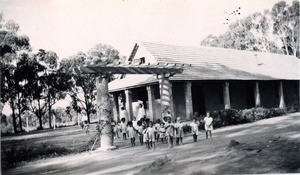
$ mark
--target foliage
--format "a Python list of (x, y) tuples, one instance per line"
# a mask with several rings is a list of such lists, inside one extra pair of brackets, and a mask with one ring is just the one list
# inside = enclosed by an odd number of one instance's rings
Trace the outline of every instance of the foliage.
[(288, 5), (283, 1), (275, 4), (273, 7), (271, 12), (266, 10), (262, 13), (257, 12), (235, 22), (230, 24), (227, 33), (217, 36), (210, 35), (201, 41), (201, 45), (207, 46), (228, 48), (232, 48), (240, 50), (247, 50), (267, 52), (298, 56), (296, 57), (300, 57), (299, 45), (300, 31), (299, 33), (300, 28), (299, 1), (293, 1), (292, 5)]
[(60, 65), (60, 70), (65, 73), (71, 76), (74, 82), (74, 84), (69, 92), (69, 94), (72, 99), (71, 105), (74, 110), (78, 112), (84, 111), (88, 118), (89, 123), (91, 114), (95, 113), (95, 104), (96, 96), (95, 92), (96, 88), (96, 84), (95, 77), (90, 75), (77, 74), (73, 70), (80, 66), (85, 65), (100, 65), (104, 66), (110, 64), (116, 63), (119, 59), (119, 52), (110, 46), (101, 44), (97, 44), (96, 46), (88, 51), (87, 54), (80, 52), (75, 55), (65, 59), (61, 60)]
[(255, 108), (240, 110), (230, 109), (215, 111), (211, 112), (211, 116), (212, 116), (214, 120), (213, 123), (214, 127), (219, 128), (217, 127), (222, 127), (226, 126), (239, 124), (251, 122), (258, 121), (258, 120), (270, 118), (287, 114), (287, 110), (285, 109), (277, 108), (273, 108), (269, 109), (261, 107), (257, 107)]

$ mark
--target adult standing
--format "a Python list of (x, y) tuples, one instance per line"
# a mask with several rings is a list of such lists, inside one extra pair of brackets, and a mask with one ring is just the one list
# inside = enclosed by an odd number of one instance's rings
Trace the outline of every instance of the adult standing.
[(126, 118), (125, 119), (126, 124), (128, 121), (128, 114), (127, 110), (123, 107), (121, 107), (120, 116), (121, 120), (122, 118)]
[(138, 111), (137, 116), (137, 121), (139, 121), (141, 119), (145, 117), (145, 111), (143, 103), (139, 103)]

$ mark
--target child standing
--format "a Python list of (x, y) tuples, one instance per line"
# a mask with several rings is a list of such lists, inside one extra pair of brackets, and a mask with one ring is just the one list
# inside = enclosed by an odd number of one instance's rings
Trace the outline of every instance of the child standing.
[(199, 134), (198, 128), (198, 124), (196, 120), (196, 118), (194, 118), (192, 123), (190, 124), (193, 136), (194, 143), (195, 142), (197, 141), (198, 132)]
[(209, 112), (207, 112), (207, 114), (205, 118), (204, 119), (204, 124), (206, 132), (206, 139), (208, 139), (208, 133), (210, 136), (211, 139), (212, 137), (212, 132), (213, 128), (212, 121), (213, 123), (213, 118), (211, 117)]
[(148, 126), (147, 125), (143, 125), (143, 140), (146, 146), (146, 148), (150, 149), (149, 141), (148, 134)]
[(167, 119), (167, 123), (165, 123), (166, 135), (168, 140), (169, 148), (172, 148), (173, 146), (174, 129), (174, 125), (171, 120), (171, 117), (168, 117)]
[(127, 129), (128, 133), (128, 137), (129, 137), (131, 141), (131, 145), (134, 146), (135, 146), (135, 136), (136, 132), (134, 128), (133, 129), (133, 124), (130, 120), (130, 122), (128, 122), (128, 128)]
[(183, 145), (183, 135), (184, 137), (183, 129), (183, 125), (180, 117), (178, 117), (176, 121), (177, 121), (175, 125), (174, 126), (175, 130), (176, 142), (177, 145), (181, 144), (179, 145)]
[(166, 135), (165, 136), (166, 130), (164, 126), (166, 124), (163, 123), (162, 122), (158, 131), (159, 133), (159, 138), (160, 138), (162, 142), (164, 142)]
[(155, 138), (157, 142), (159, 140), (159, 136), (160, 122), (161, 124), (160, 119), (157, 119), (157, 120), (154, 126), (155, 130)]
[(154, 127), (153, 126), (153, 122), (150, 122), (149, 125), (149, 127), (147, 131), (148, 142), (149, 146), (148, 148), (150, 148), (150, 147), (154, 149), (155, 151), (155, 131), (156, 131)]
[(123, 135), (123, 140), (127, 140), (126, 136), (127, 134), (127, 126), (126, 119), (124, 118), (122, 118), (121, 121), (120, 129)]
[(143, 129), (142, 121), (139, 121), (137, 122), (138, 128), (137, 130), (140, 142), (140, 143), (142, 146), (144, 142), (143, 137), (143, 133), (144, 127)]

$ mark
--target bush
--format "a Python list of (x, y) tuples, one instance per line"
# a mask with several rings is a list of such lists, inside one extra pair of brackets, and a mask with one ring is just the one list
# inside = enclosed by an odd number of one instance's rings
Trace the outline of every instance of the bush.
[(215, 128), (245, 123), (252, 122), (273, 117), (280, 116), (288, 113), (286, 109), (274, 108), (269, 109), (261, 107), (256, 107), (256, 108), (240, 110), (230, 109), (228, 109), (216, 111), (211, 112), (211, 116), (214, 118), (213, 124)]

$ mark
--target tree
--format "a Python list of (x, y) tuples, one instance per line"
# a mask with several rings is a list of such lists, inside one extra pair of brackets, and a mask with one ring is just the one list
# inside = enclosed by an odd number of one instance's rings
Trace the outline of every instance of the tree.
[(64, 70), (62, 71), (71, 75), (75, 83), (72, 89), (69, 93), (73, 100), (73, 106), (75, 105), (77, 109), (79, 109), (79, 105), (81, 110), (85, 110), (87, 114), (88, 120), (90, 123), (90, 115), (96, 112), (95, 107), (95, 102), (96, 98), (95, 94), (96, 86), (95, 76), (78, 74), (74, 73), (73, 69), (79, 66), (85, 65), (105, 65), (114, 63), (119, 61), (119, 52), (110, 46), (101, 44), (97, 44), (96, 46), (89, 50), (87, 54), (80, 52), (75, 55), (61, 61), (60, 64), (60, 69)]
[(232, 48), (240, 50), (251, 50), (256, 51), (276, 53), (283, 54), (291, 54), (299, 57), (299, 23), (300, 18), (299, 15), (299, 1), (294, 1), (292, 5), (293, 6), (289, 6), (283, 1), (274, 5), (271, 12), (266, 10), (262, 13), (255, 13), (245, 18), (239, 20), (229, 25), (228, 31), (224, 34), (217, 36), (210, 35), (201, 41), (201, 45), (207, 46), (228, 48)]
[(273, 33), (281, 39), (284, 49), (284, 53), (288, 55), (292, 55), (300, 57), (299, 56), (299, 45), (300, 31), (299, 33), (300, 27), (299, 25), (300, 21), (300, 14), (299, 16), (300, 11), (299, 7), (300, 5), (299, 1), (293, 1), (292, 5), (288, 6), (285, 1), (282, 1), (277, 3), (273, 6), (271, 14), (272, 14), (272, 19), (274, 20), (274, 24), (273, 26), (274, 30)]
[(46, 68), (43, 75), (40, 79), (44, 84), (46, 89), (45, 89), (44, 93), (45, 97), (45, 104), (48, 107), (49, 127), (52, 128), (51, 123), (52, 120), (51, 117), (52, 106), (59, 100), (65, 98), (66, 94), (66, 91), (70, 90), (72, 82), (71, 78), (69, 75), (57, 70), (57, 63), (58, 57), (56, 53), (52, 51), (46, 51), (42, 49), (40, 49), (38, 53), (36, 55), (36, 59)]
[(21, 107), (23, 102), (20, 98), (21, 89), (19, 84), (18, 77), (15, 71), (17, 70), (17, 64), (16, 64), (22, 55), (25, 54), (31, 50), (29, 42), (29, 38), (26, 36), (20, 36), (16, 33), (19, 29), (19, 25), (14, 21), (10, 20), (6, 23), (3, 17), (3, 13), (0, 13), (0, 55), (1, 61), (0, 59), (1, 72), (2, 76), (1, 77), (1, 106), (7, 102), (9, 102), (12, 110), (13, 124), (15, 134), (17, 131), (16, 120), (16, 116), (15, 112), (16, 106), (19, 110), (18, 116), (19, 118), (20, 129), (22, 132)]

